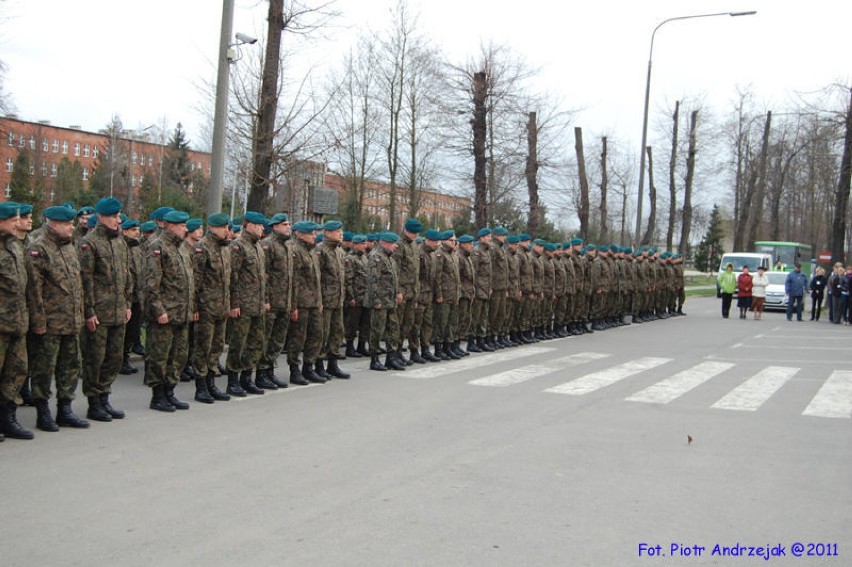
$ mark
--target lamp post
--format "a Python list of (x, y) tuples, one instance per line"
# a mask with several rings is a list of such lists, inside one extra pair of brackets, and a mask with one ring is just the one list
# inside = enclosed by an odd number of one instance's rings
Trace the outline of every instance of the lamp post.
[(640, 152), (640, 164), (635, 238), (637, 243), (641, 243), (642, 215), (642, 210), (644, 195), (645, 157), (647, 137), (649, 102), (651, 76), (654, 41), (656, 33), (662, 26), (669, 22), (692, 19), (722, 16), (734, 17), (755, 15), (757, 11), (740, 11), (738, 12), (721, 12), (672, 17), (664, 20), (657, 25), (652, 32), (650, 46), (648, 62), (644, 104), (643, 125)]

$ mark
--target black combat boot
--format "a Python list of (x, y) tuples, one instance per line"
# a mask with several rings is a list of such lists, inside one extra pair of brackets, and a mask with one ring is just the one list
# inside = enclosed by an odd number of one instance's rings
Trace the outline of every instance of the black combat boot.
[(32, 407), (34, 404), (34, 400), (31, 393), (30, 383), (30, 379), (31, 378), (27, 377), (21, 387), (19, 393), (23, 403), (23, 405)]
[(123, 419), (125, 416), (125, 412), (112, 406), (109, 399), (109, 394), (105, 393), (104, 394), (100, 394), (100, 398), (102, 406), (107, 413), (114, 419)]
[(397, 360), (406, 366), (410, 366), (413, 365), (413, 362), (405, 358), (405, 357), (402, 353), (402, 347), (401, 347), (396, 350), (395, 356), (396, 360)]
[(469, 356), (469, 353), (461, 349), (459, 340), (451, 342), (451, 349), (456, 355), (460, 357), (464, 357)]
[(113, 419), (111, 415), (107, 412), (102, 403), (100, 396), (96, 395), (88, 397), (89, 404), (86, 416), (89, 419), (102, 422), (111, 422)]
[(356, 349), (354, 343), (354, 339), (347, 339), (346, 344), (345, 356), (348, 358), (350, 357), (355, 358), (359, 358), (362, 356)]
[(351, 374), (344, 371), (339, 367), (337, 359), (333, 355), (329, 357), (327, 368), (328, 373), (337, 378), (342, 379), (349, 379), (351, 376)]
[(59, 428), (52, 416), (48, 404), (48, 400), (40, 399), (35, 399), (34, 403), (37, 413), (36, 427), (40, 430), (48, 432), (58, 432)]
[(302, 374), (305, 379), (310, 382), (323, 384), (326, 383), (326, 379), (320, 376), (315, 372), (314, 367), (311, 363), (304, 362), (302, 368)]
[(461, 357), (456, 354), (452, 349), (450, 342), (442, 342), (442, 352), (448, 356), (452, 360), (459, 360)]
[(332, 375), (327, 372), (324, 368), (322, 359), (318, 358), (314, 364), (316, 374), (322, 378), (327, 381), (331, 379)]
[(213, 404), (215, 400), (209, 392), (207, 383), (206, 379), (199, 376), (195, 380), (196, 387), (196, 391), (194, 397), (196, 401), (207, 404)]
[(280, 378), (275, 374), (275, 368), (269, 368), (266, 372), (266, 378), (271, 382), (281, 389), (288, 387), (288, 383)]
[(478, 346), (482, 351), (487, 352), (494, 352), (496, 349), (489, 345), (483, 337), (478, 337), (476, 340)]
[(434, 356), (441, 361), (451, 360), (450, 358), (443, 350), (443, 343), (439, 342), (434, 345)]
[(226, 376), (227, 372), (225, 366), (223, 366), (221, 362), (218, 362), (217, 365), (218, 376)]
[(71, 405), (71, 400), (57, 400), (57, 413), (56, 422), (60, 427), (65, 426), (82, 429), (87, 428), (90, 426), (89, 422), (80, 418), (73, 413)]
[(309, 384), (302, 375), (298, 364), (289, 364), (290, 375), (289, 380), (290, 384), (305, 386)]
[(365, 341), (359, 338), (357, 346), (356, 352), (363, 357), (367, 357), (371, 356), (369, 352), (366, 347)]
[(207, 389), (212, 398), (216, 401), (229, 401), (231, 397), (230, 395), (226, 393), (219, 390), (215, 383), (215, 378), (216, 376), (214, 371), (208, 370), (206, 381)]
[(241, 387), (240, 383), (239, 374), (235, 371), (228, 371), (227, 373), (228, 381), (226, 391), (229, 395), (237, 397), (246, 397), (247, 395), (246, 391)]
[(122, 367), (119, 371), (119, 374), (124, 375), (131, 375), (137, 372), (139, 368), (130, 365), (129, 360), (129, 353), (125, 353), (123, 358), (123, 362)]
[(371, 356), (370, 370), (379, 371), (388, 371), (387, 367), (380, 362), (378, 353), (372, 353)]
[(241, 371), (240, 376), (240, 385), (247, 393), (257, 395), (261, 395), (265, 393), (263, 389), (259, 388), (252, 380), (252, 376), (253, 370), (251, 369)]
[(397, 358), (395, 351), (389, 350), (386, 355), (384, 365), (387, 369), (391, 370), (402, 371), (406, 370), (405, 364)]
[(174, 392), (175, 386), (169, 385), (164, 387), (164, 391), (165, 399), (173, 406), (178, 410), (188, 410), (191, 405), (185, 402), (181, 401), (175, 397)]
[(146, 351), (144, 347), (141, 343), (137, 342), (131, 348), (131, 352), (140, 356), (144, 356), (146, 355)]
[(429, 345), (423, 345), (422, 357), (424, 361), (431, 362), (439, 362), (442, 360), (433, 354), (430, 349)]
[(419, 349), (413, 348), (411, 350), (410, 360), (415, 363), (421, 364), (425, 364), (426, 360), (420, 355)]
[(165, 396), (165, 387), (162, 385), (157, 385), (152, 387), (152, 397), (149, 406), (150, 409), (163, 412), (175, 412), (176, 410), (175, 406), (168, 401)]
[(255, 382), (256, 386), (262, 389), (277, 390), (278, 386), (270, 379), (271, 369), (259, 369), (256, 371), (256, 375)]
[(468, 353), (481, 353), (482, 349), (477, 346), (475, 338), (472, 336), (468, 336), (466, 343), (466, 349)]
[(34, 438), (34, 433), (25, 429), (17, 422), (16, 415), (17, 405), (13, 402), (6, 402), (0, 409), (0, 433), (10, 438), (25, 440), (30, 440)]

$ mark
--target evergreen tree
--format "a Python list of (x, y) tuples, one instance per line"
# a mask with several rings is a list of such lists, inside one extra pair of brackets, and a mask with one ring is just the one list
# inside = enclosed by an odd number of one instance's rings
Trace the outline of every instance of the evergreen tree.
[(182, 128), (182, 124), (178, 122), (173, 135), (168, 145), (164, 159), (164, 189), (168, 188), (181, 190), (185, 192), (192, 181), (192, 170), (188, 154), (190, 145)]
[(82, 166), (78, 159), (73, 162), (67, 157), (63, 157), (59, 164), (58, 169), (53, 198), (53, 203), (61, 203), (69, 200), (77, 203), (84, 190), (82, 176)]
[(704, 237), (698, 246), (695, 256), (694, 261), (695, 268), (699, 271), (706, 272), (710, 271), (720, 264), (721, 258), (724, 253), (722, 242), (723, 235), (722, 230), (722, 220), (718, 205), (715, 205), (711, 214), (710, 224)]

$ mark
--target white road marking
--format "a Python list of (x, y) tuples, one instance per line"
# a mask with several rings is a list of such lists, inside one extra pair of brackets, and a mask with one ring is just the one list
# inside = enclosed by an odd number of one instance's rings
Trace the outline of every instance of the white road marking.
[(394, 373), (395, 376), (418, 379), (429, 379), (471, 370), (496, 363), (505, 362), (525, 357), (544, 354), (557, 349), (544, 347), (529, 346), (521, 349), (509, 349), (499, 352), (471, 356), (459, 361), (451, 361), (440, 363), (433, 363), (427, 366), (413, 370), (408, 370)]
[(561, 370), (611, 356), (607, 354), (588, 352), (590, 353), (579, 353), (555, 359), (546, 363), (527, 366), (512, 370), (502, 372), (468, 382), (473, 385), (484, 386), (504, 387), (524, 382), (542, 376)]
[(667, 379), (657, 383), (625, 399), (629, 401), (663, 404), (667, 404), (709, 380), (715, 376), (735, 366), (733, 363), (707, 361), (699, 364), (676, 374)]
[(631, 376), (667, 363), (673, 360), (669, 358), (644, 357), (594, 373), (586, 375), (569, 382), (544, 390), (546, 392), (573, 395), (583, 395), (611, 385)]
[(771, 366), (762, 370), (757, 374), (753, 376), (712, 405), (712, 408), (748, 411), (755, 411), (760, 407), (773, 395), (793, 376), (798, 372), (800, 368), (775, 366)]
[(852, 418), (852, 371), (835, 370), (822, 386), (801, 415), (835, 418)]

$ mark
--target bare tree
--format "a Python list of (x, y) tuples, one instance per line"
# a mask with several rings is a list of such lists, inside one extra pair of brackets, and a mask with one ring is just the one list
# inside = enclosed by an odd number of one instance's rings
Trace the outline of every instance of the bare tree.
[(686, 170), (686, 175), (684, 185), (684, 194), (682, 214), (680, 241), (678, 247), (679, 252), (685, 254), (688, 252), (689, 240), (693, 217), (692, 198), (693, 186), (695, 175), (695, 166), (697, 149), (696, 134), (699, 110), (694, 110), (691, 115), (689, 128)]
[(640, 240), (641, 243), (649, 243), (654, 240), (656, 231), (656, 220), (657, 198), (656, 186), (653, 180), (653, 162), (652, 147), (647, 145), (646, 150), (648, 157), (647, 163), (648, 171), (649, 193), (649, 201), (650, 201), (648, 222), (645, 235)]
[(844, 248), (850, 189), (852, 185), (852, 89), (850, 89), (850, 101), (846, 112), (843, 151), (840, 167), (840, 172), (834, 196), (834, 216), (832, 220), (831, 241), (831, 248), (833, 259), (839, 262), (846, 258)]
[(767, 112), (759, 158), (755, 168), (753, 168), (749, 178), (748, 194), (752, 197), (747, 201), (748, 208), (748, 220), (745, 232), (747, 236), (742, 244), (747, 250), (751, 250), (760, 233), (763, 216), (763, 210), (766, 188), (766, 182), (772, 115), (771, 111)]
[(529, 203), (529, 213), (527, 225), (527, 230), (530, 235), (535, 237), (538, 232), (540, 221), (539, 194), (539, 189), (537, 177), (539, 165), (538, 163), (537, 142), (538, 130), (536, 116), (536, 112), (530, 112), (527, 127), (528, 151), (525, 173), (527, 184)]
[(677, 203), (677, 194), (676, 179), (679, 131), (679, 119), (680, 101), (676, 101), (674, 110), (672, 115), (671, 146), (671, 153), (669, 165), (669, 203), (668, 226), (666, 236), (666, 248), (671, 249), (673, 245), (673, 237), (676, 219)]
[(580, 232), (583, 238), (588, 238), (589, 232), (589, 212), (590, 207), (589, 198), (589, 185), (586, 173), (585, 160), (583, 144), (582, 128), (575, 126), (575, 149), (578, 167), (578, 173), (580, 189), (580, 203), (578, 209), (578, 214), (580, 225)]
[(600, 179), (600, 197), (599, 210), (600, 216), (599, 237), (601, 241), (605, 241), (608, 237), (608, 220), (607, 201), (608, 181), (607, 158), (607, 137), (603, 136), (601, 139), (600, 170), (601, 168)]

